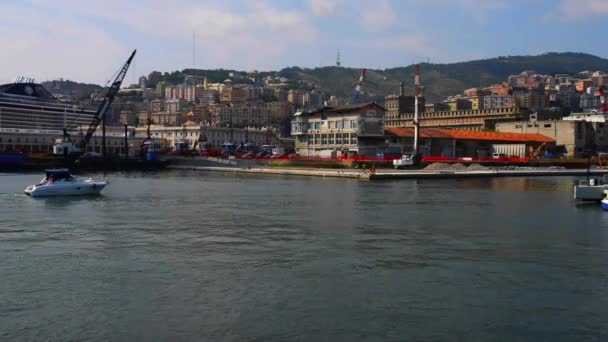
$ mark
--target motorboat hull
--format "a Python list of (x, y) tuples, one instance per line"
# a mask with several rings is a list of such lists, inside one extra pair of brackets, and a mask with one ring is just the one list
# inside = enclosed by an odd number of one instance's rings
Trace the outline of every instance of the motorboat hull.
[(601, 205), (602, 209), (603, 209), (608, 211), (608, 199), (605, 199), (601, 201)]
[(608, 185), (604, 184), (605, 185), (574, 185), (574, 197), (576, 200), (587, 201), (599, 201), (603, 199), (605, 195), (604, 196), (604, 191), (608, 190)]
[(99, 195), (102, 190), (108, 185), (108, 182), (102, 181), (86, 181), (82, 182), (64, 182), (62, 185), (60, 182), (56, 183), (40, 185), (32, 185), (25, 189), (25, 194), (34, 197), (66, 196)]

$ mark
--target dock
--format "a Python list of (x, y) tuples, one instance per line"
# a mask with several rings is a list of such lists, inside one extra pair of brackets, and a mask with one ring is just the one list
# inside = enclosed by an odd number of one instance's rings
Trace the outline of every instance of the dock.
[[(438, 171), (434, 170), (401, 170), (379, 169), (374, 172), (368, 170), (346, 169), (316, 169), (253, 167), (215, 166), (171, 165), (167, 169), (190, 170), (196, 170), (200, 171), (251, 174), (283, 175), (292, 176), (326, 177), (343, 178), (363, 180), (385, 180), (408, 179), (435, 179), (468, 178), (509, 177), (529, 177), (552, 176), (587, 176), (587, 169), (566, 169), (544, 168), (501, 169), (477, 170), (447, 171), (442, 170)], [(601, 176), (608, 173), (608, 170), (600, 169), (591, 169), (589, 175), (596, 176)]]

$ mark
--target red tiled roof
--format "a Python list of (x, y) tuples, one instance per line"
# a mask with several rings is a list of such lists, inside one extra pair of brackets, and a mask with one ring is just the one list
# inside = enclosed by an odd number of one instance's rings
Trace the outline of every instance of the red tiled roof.
[[(511, 142), (517, 142), (554, 143), (555, 140), (540, 134), (533, 134), (511, 133), (462, 130), (433, 128), (420, 128), (420, 138), (450, 139), (463, 140), (479, 140), (488, 141)], [(399, 137), (414, 137), (414, 128), (396, 127), (386, 128), (386, 131)]]
[(554, 143), (555, 140), (540, 134), (522, 133), (489, 132), (481, 131), (455, 130), (450, 130), (450, 134), (456, 139), (465, 140), (483, 140), (494, 141), (517, 142), (531, 142), (550, 143)]

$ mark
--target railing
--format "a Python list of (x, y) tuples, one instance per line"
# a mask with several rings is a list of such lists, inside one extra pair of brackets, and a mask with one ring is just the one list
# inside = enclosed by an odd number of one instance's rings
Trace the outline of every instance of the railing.
[(426, 162), (439, 163), (464, 163), (481, 162), (488, 163), (486, 162), (497, 163), (528, 163), (532, 158), (510, 157), (506, 157), (494, 158), (490, 157), (486, 158), (472, 157), (457, 157), (457, 158), (441, 156), (428, 156), (426, 157), (422, 157), (422, 161)]

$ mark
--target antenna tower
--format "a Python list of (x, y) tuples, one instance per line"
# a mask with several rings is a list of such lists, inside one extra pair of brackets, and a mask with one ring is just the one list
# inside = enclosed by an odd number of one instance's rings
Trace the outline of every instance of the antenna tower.
[(341, 67), (340, 55), (340, 51), (338, 48), (337, 53), (336, 66), (339, 67)]
[(196, 67), (196, 36), (195, 31), (193, 31), (192, 36), (192, 66), (194, 70)]

